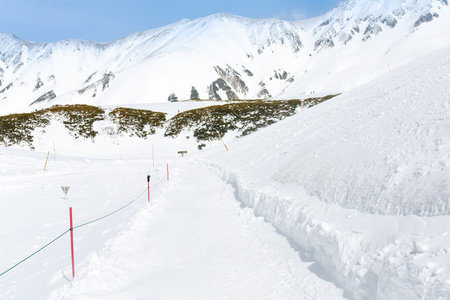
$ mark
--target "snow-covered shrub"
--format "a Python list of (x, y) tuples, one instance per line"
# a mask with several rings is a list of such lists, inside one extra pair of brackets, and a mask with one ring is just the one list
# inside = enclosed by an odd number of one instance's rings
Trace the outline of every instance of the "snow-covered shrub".
[(289, 100), (267, 101), (258, 100), (232, 103), (223, 105), (217, 105), (186, 111), (178, 114), (169, 121), (165, 132), (165, 136), (175, 137), (185, 130), (193, 130), (193, 136), (197, 138), (197, 141), (208, 141), (220, 139), (218, 133), (222, 136), (231, 131), (237, 131), (242, 135), (246, 135), (259, 129), (265, 127), (294, 114), (299, 106), (310, 107), (336, 96), (331, 94), (330, 96), (319, 98), (312, 98), (301, 101), (299, 100)]
[(131, 136), (135, 136), (143, 138), (156, 133), (156, 128), (160, 128), (163, 127), (166, 120), (166, 114), (164, 113), (147, 110), (136, 109), (128, 108), (117, 108), (108, 114), (113, 122), (118, 125), (118, 134), (127, 133)]

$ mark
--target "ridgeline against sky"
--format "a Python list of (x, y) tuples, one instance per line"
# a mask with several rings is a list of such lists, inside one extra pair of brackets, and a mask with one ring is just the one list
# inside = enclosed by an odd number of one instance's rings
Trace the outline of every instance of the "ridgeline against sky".
[(0, 0), (0, 6), (3, 13), (0, 22), (0, 32), (13, 34), (25, 40), (37, 42), (54, 42), (67, 39), (79, 39), (100, 42), (111, 42), (136, 32), (140, 32), (174, 23), (182, 19), (194, 19), (222, 12), (256, 19), (275, 18), (286, 20), (296, 20), (315, 17), (327, 12), (338, 4), (340, 0), (318, 0), (314, 1), (302, 0), (272, 0), (266, 1), (254, 0), (242, 1), (238, 0), (222, 1), (199, 0), (193, 1), (173, 0), (175, 1), (133, 0), (126, 1), (118, 0), (67, 0), (63, 1), (49, 0), (44, 1), (24, 0)]

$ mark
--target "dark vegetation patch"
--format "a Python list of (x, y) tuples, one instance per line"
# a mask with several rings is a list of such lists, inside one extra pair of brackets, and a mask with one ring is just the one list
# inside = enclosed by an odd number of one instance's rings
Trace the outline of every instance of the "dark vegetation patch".
[(94, 138), (99, 133), (93, 129), (94, 122), (104, 120), (105, 118), (105, 111), (99, 107), (84, 105), (68, 105), (64, 106), (53, 107), (45, 110), (51, 117), (51, 114), (55, 115), (60, 118), (62, 122), (75, 138), (81, 137), (86, 138)]
[[(221, 136), (233, 131), (237, 132), (237, 136), (243, 136), (281, 120), (296, 113), (301, 105), (305, 108), (311, 107), (336, 96), (335, 94), (324, 97), (302, 100), (287, 100), (269, 101), (257, 100), (239, 101), (221, 105), (216, 105), (183, 112), (178, 114), (167, 122), (165, 113), (129, 108), (117, 108), (109, 113), (109, 117), (113, 123), (117, 125), (117, 133), (144, 138), (156, 133), (156, 128), (165, 128), (164, 137), (175, 137), (184, 131), (191, 132), (199, 144), (198, 148), (201, 149), (205, 146), (204, 141), (217, 140)], [(93, 126), (95, 122), (105, 120), (106, 114), (102, 108), (85, 105), (68, 105), (64, 106), (58, 106), (29, 113), (15, 114), (0, 117), (0, 144), (7, 146), (15, 145), (28, 146), (33, 150), (33, 131), (40, 128), (44, 129), (53, 121), (59, 121), (68, 129), (70, 134), (76, 138), (94, 139), (98, 133)]]
[(132, 136), (136, 136), (142, 138), (147, 138), (148, 135), (156, 134), (156, 128), (162, 128), (166, 120), (166, 114), (159, 112), (155, 112), (148, 110), (137, 109), (127, 108), (117, 108), (110, 112), (109, 115), (112, 121), (118, 126), (117, 133), (119, 134), (126, 133)]
[(4, 116), (0, 116), (0, 143), (7, 147), (15, 144), (23, 146), (28, 146), (34, 150), (32, 131), (37, 128), (44, 128), (50, 124), (51, 119), (55, 118), (61, 121), (69, 131), (75, 138), (81, 137), (86, 138), (95, 138), (98, 132), (93, 129), (93, 122), (104, 119), (104, 110), (97, 107), (85, 105), (69, 105), (65, 106), (58, 106), (30, 113), (15, 114)]
[(268, 101), (257, 100), (240, 102), (206, 107), (187, 111), (180, 113), (168, 121), (168, 125), (166, 127), (165, 136), (175, 137), (184, 131), (192, 131), (198, 142), (215, 140), (219, 139), (218, 133), (222, 136), (231, 131), (237, 131), (239, 136), (246, 135), (259, 129), (265, 127), (294, 114), (299, 106), (310, 107), (332, 98), (337, 95), (331, 95), (320, 98), (311, 98), (304, 100), (290, 100)]
[(44, 115), (44, 113), (40, 111), (41, 112), (33, 113), (13, 114), (5, 116), (0, 116), (0, 143), (7, 147), (13, 145), (28, 146), (33, 149), (33, 139), (32, 132), (34, 128), (47, 126), (50, 122)]

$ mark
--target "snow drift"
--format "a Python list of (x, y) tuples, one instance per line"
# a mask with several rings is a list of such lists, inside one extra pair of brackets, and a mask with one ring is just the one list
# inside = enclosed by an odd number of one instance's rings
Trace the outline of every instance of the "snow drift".
[(450, 96), (448, 90), (450, 83), (450, 47), (421, 59), (382, 78), (290, 118), (252, 136), (246, 137), (229, 145), (230, 153), (212, 153), (204, 163), (214, 169), (236, 188), (239, 199), (288, 237), (292, 239), (318, 262), (356, 299), (446, 299), (450, 294), (450, 238), (448, 234), (450, 223), (450, 135)]

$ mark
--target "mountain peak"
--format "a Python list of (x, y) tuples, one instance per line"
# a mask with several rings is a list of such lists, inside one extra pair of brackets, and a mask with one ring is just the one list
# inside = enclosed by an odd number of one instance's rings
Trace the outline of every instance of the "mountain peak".
[[(192, 90), (198, 91), (195, 98), (212, 99), (227, 99), (231, 97), (243, 99), (270, 97), (285, 99), (313, 92), (333, 93), (346, 91), (386, 73), (387, 60), (392, 67), (399, 66), (419, 56), (450, 44), (447, 38), (450, 15), (447, 0), (361, 0), (345, 0), (329, 12), (314, 19), (291, 22), (277, 19), (252, 19), (225, 13), (220, 13), (193, 20), (183, 20), (163, 27), (133, 34), (109, 44), (77, 40), (66, 40), (55, 43), (32, 43), (24, 41), (11, 34), (0, 34), (0, 113), (17, 112), (49, 106), (58, 103), (111, 104), (157, 102), (167, 101), (168, 97), (173, 94), (179, 99), (190, 99)], [(29, 107), (32, 103), (50, 93), (51, 98)]]
[(351, 12), (354, 17), (358, 17), (359, 19), (363, 19), (371, 15), (378, 16), (393, 15), (399, 16), (398, 10), (399, 11), (418, 13), (422, 13), (425, 11), (429, 11), (433, 6), (440, 5), (448, 6), (447, 0), (423, 0), (419, 1), (415, 0), (345, 0), (327, 14), (331, 15), (340, 14), (347, 12)]

